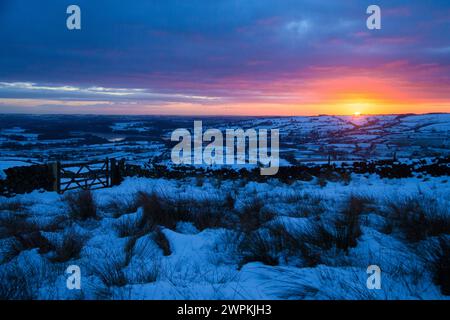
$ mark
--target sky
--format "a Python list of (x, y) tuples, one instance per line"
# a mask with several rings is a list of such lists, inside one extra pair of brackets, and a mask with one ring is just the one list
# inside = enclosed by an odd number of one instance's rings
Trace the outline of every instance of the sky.
[[(351, 0), (341, 1), (319, 0), (90, 0), (39, 0), (0, 0), (0, 113), (56, 113), (203, 115), (269, 115), (372, 114), (450, 112), (450, 0), (424, 0)], [(66, 9), (71, 3), (81, 7), (81, 30), (68, 30), (66, 26)], [(366, 27), (367, 7), (376, 3), (381, 9), (381, 30), (370, 30)]]

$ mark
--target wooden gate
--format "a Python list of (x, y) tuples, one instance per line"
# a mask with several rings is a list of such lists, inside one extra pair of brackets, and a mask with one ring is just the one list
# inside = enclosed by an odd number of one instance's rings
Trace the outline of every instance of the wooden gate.
[(79, 189), (86, 190), (91, 190), (110, 187), (112, 184), (111, 182), (117, 180), (112, 175), (116, 172), (115, 167), (115, 160), (111, 158), (111, 166), (114, 168), (111, 170), (109, 159), (98, 161), (94, 161), (79, 163), (70, 163), (62, 164), (59, 162), (52, 163), (52, 168), (54, 179), (54, 191), (62, 194), (67, 191)]

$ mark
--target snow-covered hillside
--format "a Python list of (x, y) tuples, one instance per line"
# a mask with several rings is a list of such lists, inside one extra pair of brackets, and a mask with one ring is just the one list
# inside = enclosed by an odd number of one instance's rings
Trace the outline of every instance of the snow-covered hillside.
[[(296, 182), (287, 186), (275, 179), (262, 183), (240, 180), (223, 181), (216, 179), (159, 180), (129, 177), (120, 186), (94, 191), (92, 200), (87, 193), (61, 196), (55, 193), (33, 193), (0, 200), (0, 260), (0, 298), (71, 299), (292, 299), (449, 299), (442, 293), (449, 288), (441, 273), (448, 269), (450, 186), (447, 177), (434, 178), (380, 179), (375, 176), (353, 175), (349, 183)], [(70, 265), (78, 265), (81, 269), (81, 290), (67, 290), (65, 269)], [(366, 270), (369, 265), (377, 265), (381, 268), (382, 290), (370, 290), (366, 288), (367, 275)]]
[[(325, 161), (331, 156), (333, 161), (391, 159), (395, 156), (399, 159), (415, 159), (428, 157), (445, 156), (450, 155), (450, 114), (429, 114), (425, 115), (339, 116), (252, 118), (203, 118), (203, 128), (232, 129), (278, 129), (280, 133), (280, 165), (284, 165)], [(174, 144), (170, 140), (171, 133), (178, 128), (185, 128), (192, 131), (195, 119), (191, 117), (179, 117), (175, 118), (118, 116), (114, 117), (98, 116), (23, 116), (0, 115), (0, 165), (5, 162), (26, 160), (35, 163), (43, 163), (56, 159), (67, 161), (95, 160), (109, 158), (125, 159), (128, 163), (143, 164), (150, 162), (170, 164), (170, 151)]]

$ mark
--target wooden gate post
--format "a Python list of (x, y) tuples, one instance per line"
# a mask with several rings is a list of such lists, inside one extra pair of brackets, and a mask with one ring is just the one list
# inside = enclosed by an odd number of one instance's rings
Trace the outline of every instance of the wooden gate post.
[(120, 164), (118, 164), (115, 158), (111, 158), (113, 159), (110, 159), (110, 168), (111, 186), (116, 186), (120, 184), (121, 180)]
[(111, 182), (111, 178), (110, 163), (110, 159), (107, 157), (105, 160), (106, 179), (106, 187), (110, 187), (112, 183)]
[(110, 161), (110, 176), (111, 186), (115, 186), (116, 184), (116, 162), (114, 158), (111, 158)]
[(110, 160), (111, 164), (111, 186), (118, 186), (120, 183), (120, 174), (119, 167), (117, 164), (117, 163), (116, 159), (113, 158)]
[(51, 163), (53, 178), (53, 191), (60, 193), (61, 191), (61, 187), (60, 189), (61, 184), (60, 173), (61, 165), (59, 161), (58, 161)]

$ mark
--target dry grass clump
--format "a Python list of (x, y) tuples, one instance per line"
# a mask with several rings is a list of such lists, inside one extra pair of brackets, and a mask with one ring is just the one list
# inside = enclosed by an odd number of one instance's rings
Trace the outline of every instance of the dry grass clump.
[(429, 256), (429, 262), (431, 266), (431, 271), (433, 275), (433, 280), (436, 285), (440, 287), (441, 292), (443, 295), (450, 296), (450, 235), (439, 237), (437, 244), (433, 246), (428, 250)]
[(253, 197), (244, 203), (243, 207), (239, 213), (239, 229), (244, 232), (247, 233), (258, 230), (275, 217), (275, 213), (265, 208), (262, 199), (257, 197)]
[(137, 196), (137, 200), (138, 204), (142, 209), (142, 214), (141, 219), (138, 226), (142, 229), (151, 230), (158, 226), (163, 226), (170, 229), (175, 229), (178, 221), (182, 220), (183, 216), (183, 213), (177, 210), (173, 210), (170, 205), (169, 201), (155, 192), (151, 193), (139, 192)]
[(105, 255), (101, 262), (91, 266), (92, 273), (98, 277), (106, 287), (122, 287), (126, 285), (127, 281), (123, 268), (126, 267), (126, 260), (118, 255), (110, 254)]
[(159, 227), (153, 232), (152, 237), (156, 244), (160, 247), (163, 252), (164, 257), (165, 256), (167, 256), (171, 255), (171, 251), (170, 244), (168, 240), (162, 231), (163, 230)]
[(24, 213), (24, 212), (26, 209), (25, 204), (18, 200), (7, 200), (9, 201), (4, 201), (0, 202), (0, 211), (6, 211), (12, 213)]
[(89, 190), (80, 190), (82, 191), (68, 193), (65, 197), (65, 201), (68, 207), (69, 211), (69, 215), (74, 219), (83, 221), (89, 219), (97, 219), (97, 205), (94, 198), (93, 193)]
[(121, 218), (114, 222), (113, 228), (114, 228), (118, 236), (121, 238), (129, 237), (141, 234), (141, 222), (134, 216), (122, 216)]
[(208, 198), (191, 200), (187, 209), (188, 215), (188, 221), (192, 222), (195, 227), (199, 230), (202, 230), (210, 228), (224, 228), (232, 226), (234, 222), (232, 221), (235, 199), (229, 194), (223, 199), (214, 199)]
[[(137, 207), (142, 207), (142, 216), (138, 228), (144, 229), (148, 231), (154, 230), (157, 226), (162, 226), (172, 230), (176, 228), (177, 223), (181, 221), (188, 222), (192, 222), (197, 229), (202, 230), (209, 228), (218, 228), (230, 226), (232, 223), (230, 220), (232, 210), (234, 207), (235, 199), (228, 193), (224, 199), (218, 198), (191, 198), (181, 197), (175, 198), (162, 195), (155, 192), (149, 193), (143, 192), (139, 192), (136, 197)], [(123, 229), (128, 229), (125, 225)]]
[(239, 255), (241, 256), (240, 262), (240, 266), (250, 262), (261, 262), (267, 265), (274, 266), (279, 264), (279, 255), (283, 248), (279, 245), (280, 243), (279, 238), (277, 238), (266, 229), (262, 230), (259, 230), (244, 234), (240, 241), (238, 248)]
[(30, 300), (34, 298), (33, 289), (29, 283), (30, 275), (25, 272), (22, 268), (18, 267), (16, 268), (5, 268), (0, 271), (0, 300)]
[(84, 245), (87, 240), (86, 236), (78, 232), (73, 228), (66, 231), (62, 236), (62, 241), (58, 242), (54, 245), (54, 254), (51, 259), (51, 261), (60, 263), (70, 261), (68, 260), (78, 259), (81, 251), (83, 249)]
[(295, 216), (302, 217), (318, 216), (324, 213), (326, 209), (325, 208), (322, 197), (318, 195), (306, 193), (297, 193), (295, 194), (288, 195), (283, 198), (283, 202), (294, 205), (295, 209)]
[(138, 202), (136, 198), (134, 197), (119, 197), (121, 198), (116, 198), (111, 200), (104, 208), (104, 210), (108, 212), (115, 218), (117, 218), (121, 216), (126, 214), (130, 214), (136, 212), (138, 209)]
[(303, 265), (313, 267), (324, 262), (321, 256), (333, 248), (346, 254), (350, 248), (356, 247), (358, 239), (361, 235), (361, 215), (368, 211), (373, 203), (371, 199), (353, 195), (344, 202), (337, 218), (326, 223), (319, 219), (310, 219), (310, 223), (301, 227), (292, 226), (288, 229), (284, 223), (273, 221), (269, 224), (267, 223), (274, 218), (274, 214), (264, 215), (264, 207), (261, 201), (253, 201), (243, 208), (241, 215), (241, 236), (237, 238), (239, 242), (238, 253), (241, 258), (241, 265), (253, 261), (258, 261), (268, 265), (279, 265), (280, 259), (298, 257), (303, 261)]
[(39, 231), (39, 227), (36, 222), (30, 219), (27, 214), (15, 213), (8, 213), (0, 216), (0, 238), (7, 238), (12, 236), (16, 236), (21, 234), (34, 232)]
[(425, 239), (429, 237), (438, 236), (446, 234), (450, 234), (450, 212), (448, 208), (438, 203), (438, 199), (420, 195), (394, 200), (387, 202), (385, 215), (386, 219), (390, 219), (395, 227), (402, 231), (408, 241), (417, 242)]
[(34, 232), (16, 235), (13, 239), (11, 239), (5, 247), (3, 252), (3, 256), (2, 263), (6, 263), (12, 260), (19, 255), (22, 251), (31, 250), (36, 248), (40, 254), (45, 254), (54, 249), (52, 245), (39, 231), (34, 231)]
[(373, 203), (373, 199), (361, 196), (351, 195), (346, 201), (337, 219), (334, 223), (335, 233), (335, 243), (337, 248), (347, 252), (350, 248), (356, 247), (358, 238), (362, 235), (361, 226), (361, 215), (369, 209)]

